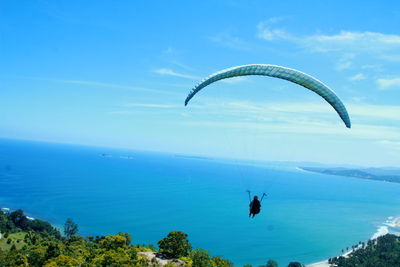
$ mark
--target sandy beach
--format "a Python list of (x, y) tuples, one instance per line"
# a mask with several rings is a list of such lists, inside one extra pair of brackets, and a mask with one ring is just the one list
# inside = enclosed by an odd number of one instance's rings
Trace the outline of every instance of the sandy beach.
[(305, 266), (307, 267), (330, 267), (330, 263), (329, 265), (328, 261), (321, 261), (323, 262), (319, 262), (308, 265)]
[[(326, 260), (324, 261), (318, 262), (307, 265), (305, 266), (308, 267), (328, 267), (332, 266), (328, 263), (328, 260)], [(345, 257), (349, 257), (347, 256), (352, 253), (355, 250), (351, 250), (347, 252), (339, 256)], [(359, 246), (354, 249), (357, 250), (359, 248), (361, 248), (360, 244)]]

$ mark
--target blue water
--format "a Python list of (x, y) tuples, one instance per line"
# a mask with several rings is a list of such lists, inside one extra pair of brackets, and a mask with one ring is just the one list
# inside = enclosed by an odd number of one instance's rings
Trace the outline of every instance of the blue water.
[[(212, 159), (200, 159), (167, 154), (101, 148), (7, 140), (0, 140), (0, 207), (22, 208), (31, 216), (47, 220), (56, 225), (61, 225), (70, 217), (79, 225), (80, 235), (103, 235), (130, 231), (134, 243), (155, 244), (174, 229), (187, 233), (193, 246), (209, 250), (212, 255), (225, 257), (233, 261), (237, 267), (247, 263), (255, 265), (265, 264), (268, 259), (274, 259), (284, 266), (290, 261), (299, 261), (307, 264), (340, 254), (342, 248), (370, 238), (388, 216), (400, 216), (400, 184), (380, 182), (303, 172), (289, 167), (280, 169), (269, 167), (242, 165), (237, 161), (228, 162)], [(262, 213), (254, 219), (247, 218), (248, 200), (245, 189), (260, 193), (266, 190), (269, 196), (263, 203)]]

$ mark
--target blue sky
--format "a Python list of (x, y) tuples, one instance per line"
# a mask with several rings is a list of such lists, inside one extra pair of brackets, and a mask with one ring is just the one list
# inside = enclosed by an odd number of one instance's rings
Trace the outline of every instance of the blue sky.
[[(224, 157), (235, 157), (274, 161), (310, 161), (371, 166), (400, 165), (400, 17), (400, 4), (394, 1), (269, 1), (13, 1), (1, 0), (0, 6), (0, 137), (80, 144)], [(264, 77), (248, 77), (222, 81), (206, 88), (193, 99), (187, 108), (182, 104), (189, 90), (204, 77), (223, 68), (252, 63), (275, 64), (297, 69), (316, 77), (332, 88), (346, 105), (353, 124), (352, 129), (347, 129), (330, 106), (314, 93), (286, 81)]]

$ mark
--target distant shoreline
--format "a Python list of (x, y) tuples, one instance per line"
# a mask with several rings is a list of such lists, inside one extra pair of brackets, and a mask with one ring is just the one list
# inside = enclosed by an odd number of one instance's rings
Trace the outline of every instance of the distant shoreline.
[(377, 168), (371, 169), (373, 168), (360, 169), (338, 168), (327, 168), (305, 167), (298, 167), (295, 169), (302, 171), (331, 175), (339, 176), (356, 178), (361, 179), (378, 181), (396, 183), (400, 183), (400, 169), (396, 170), (387, 170), (383, 168)]

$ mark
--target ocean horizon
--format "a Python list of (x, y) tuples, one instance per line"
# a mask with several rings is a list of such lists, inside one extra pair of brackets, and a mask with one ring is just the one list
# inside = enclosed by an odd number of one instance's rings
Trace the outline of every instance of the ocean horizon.
[[(79, 234), (87, 236), (114, 234), (121, 232), (130, 232), (133, 243), (154, 245), (171, 231), (176, 230), (186, 232), (193, 247), (206, 249), (214, 256), (221, 256), (230, 260), (237, 266), (265, 264), (268, 259), (273, 259), (283, 266), (291, 261), (298, 261), (304, 264), (321, 261), (340, 254), (342, 249), (390, 230), (391, 221), (400, 216), (400, 184), (313, 173), (300, 170), (294, 166), (278, 166), (268, 163), (221, 159), (131, 150), (0, 139), (0, 207), (24, 210), (28, 216), (49, 221), (60, 228), (67, 218), (72, 218), (79, 226)], [(248, 218), (248, 197), (246, 189), (260, 196), (264, 191), (267, 195), (262, 204), (262, 211), (255, 219)]]

